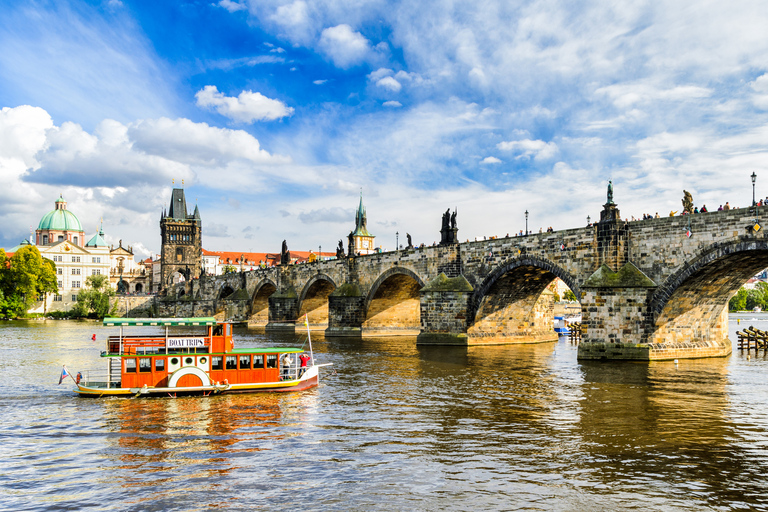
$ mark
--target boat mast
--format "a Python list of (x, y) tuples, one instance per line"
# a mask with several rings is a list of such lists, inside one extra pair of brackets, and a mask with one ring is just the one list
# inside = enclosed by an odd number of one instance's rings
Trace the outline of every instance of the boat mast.
[(315, 364), (315, 362), (313, 354), (312, 345), (309, 327), (308, 324), (308, 315), (309, 314), (305, 313), (305, 325), (307, 329), (308, 339), (311, 359), (313, 367)]

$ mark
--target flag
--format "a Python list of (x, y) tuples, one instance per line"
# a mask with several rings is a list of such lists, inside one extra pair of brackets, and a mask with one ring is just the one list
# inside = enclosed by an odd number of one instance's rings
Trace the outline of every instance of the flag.
[(686, 237), (690, 238), (692, 235), (692, 233), (690, 229), (689, 228), (686, 232)]
[(561, 243), (560, 248), (561, 251), (565, 249), (565, 244), (563, 243)]
[(309, 327), (308, 326), (308, 314), (305, 313), (305, 326)]
[(71, 376), (70, 375), (64, 365), (63, 368), (60, 378), (58, 385), (59, 384), (60, 385), (67, 376)]

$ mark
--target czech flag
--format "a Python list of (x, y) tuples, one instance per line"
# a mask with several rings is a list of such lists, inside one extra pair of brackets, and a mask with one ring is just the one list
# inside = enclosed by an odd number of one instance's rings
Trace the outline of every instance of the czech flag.
[(71, 376), (68, 372), (65, 366), (63, 366), (63, 369), (61, 374), (60, 379), (58, 384), (60, 385), (67, 376)]
[(686, 237), (690, 238), (692, 235), (692, 233), (690, 229), (689, 228), (686, 232)]

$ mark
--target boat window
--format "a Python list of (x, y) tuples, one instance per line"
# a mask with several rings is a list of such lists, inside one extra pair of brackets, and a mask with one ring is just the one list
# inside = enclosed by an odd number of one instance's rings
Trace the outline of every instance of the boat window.
[(253, 368), (256, 369), (263, 369), (264, 367), (264, 355), (254, 355), (253, 358)]
[(185, 365), (190, 365), (194, 364), (194, 358), (190, 357), (186, 357), (184, 360)]
[(156, 358), (155, 361), (155, 371), (158, 372), (164, 372), (165, 370), (165, 359), (163, 358)]
[(219, 325), (216, 325), (213, 330), (213, 336), (219, 336), (223, 335), (223, 327), (220, 323)]
[(212, 370), (223, 370), (223, 357), (221, 356), (212, 356), (211, 361), (211, 366)]
[(272, 355), (267, 355), (267, 362), (266, 364), (267, 368), (277, 368), (278, 355), (274, 354), (270, 354)]
[(128, 373), (136, 373), (136, 359), (134, 358), (126, 358), (125, 361), (125, 372)]
[(230, 370), (231, 369), (237, 369), (237, 357), (235, 356), (226, 356), (226, 369)]
[(151, 359), (149, 358), (139, 358), (139, 371), (142, 372), (151, 372)]
[(203, 365), (207, 363), (207, 359), (206, 357), (203, 357), (199, 358), (199, 364), (203, 364)]
[(172, 357), (170, 363), (175, 366), (176, 365), (178, 365), (179, 361), (179, 359), (175, 357), (173, 359)]
[(242, 369), (250, 369), (250, 355), (243, 355), (239, 356), (239, 368)]

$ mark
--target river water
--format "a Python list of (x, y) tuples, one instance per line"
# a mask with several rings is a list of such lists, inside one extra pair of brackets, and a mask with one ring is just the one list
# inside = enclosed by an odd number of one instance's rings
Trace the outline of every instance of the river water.
[[(0, 507), (4, 510), (389, 510), (768, 510), (768, 355), (735, 351), (726, 359), (649, 363), (576, 362), (577, 349), (567, 341), (537, 345), (476, 348), (416, 347), (414, 337), (355, 340), (313, 338), (316, 360), (335, 364), (322, 375), (320, 386), (304, 393), (167, 399), (82, 399), (73, 394), (71, 381), (57, 386), (62, 363), (72, 372), (103, 367), (98, 355), (104, 343), (89, 340), (94, 332), (101, 341), (111, 330), (96, 323), (67, 321), (22, 321), (0, 323)], [(244, 330), (236, 330), (237, 346), (293, 345), (299, 337)], [(768, 330), (768, 315), (731, 316), (731, 331), (750, 325)]]

